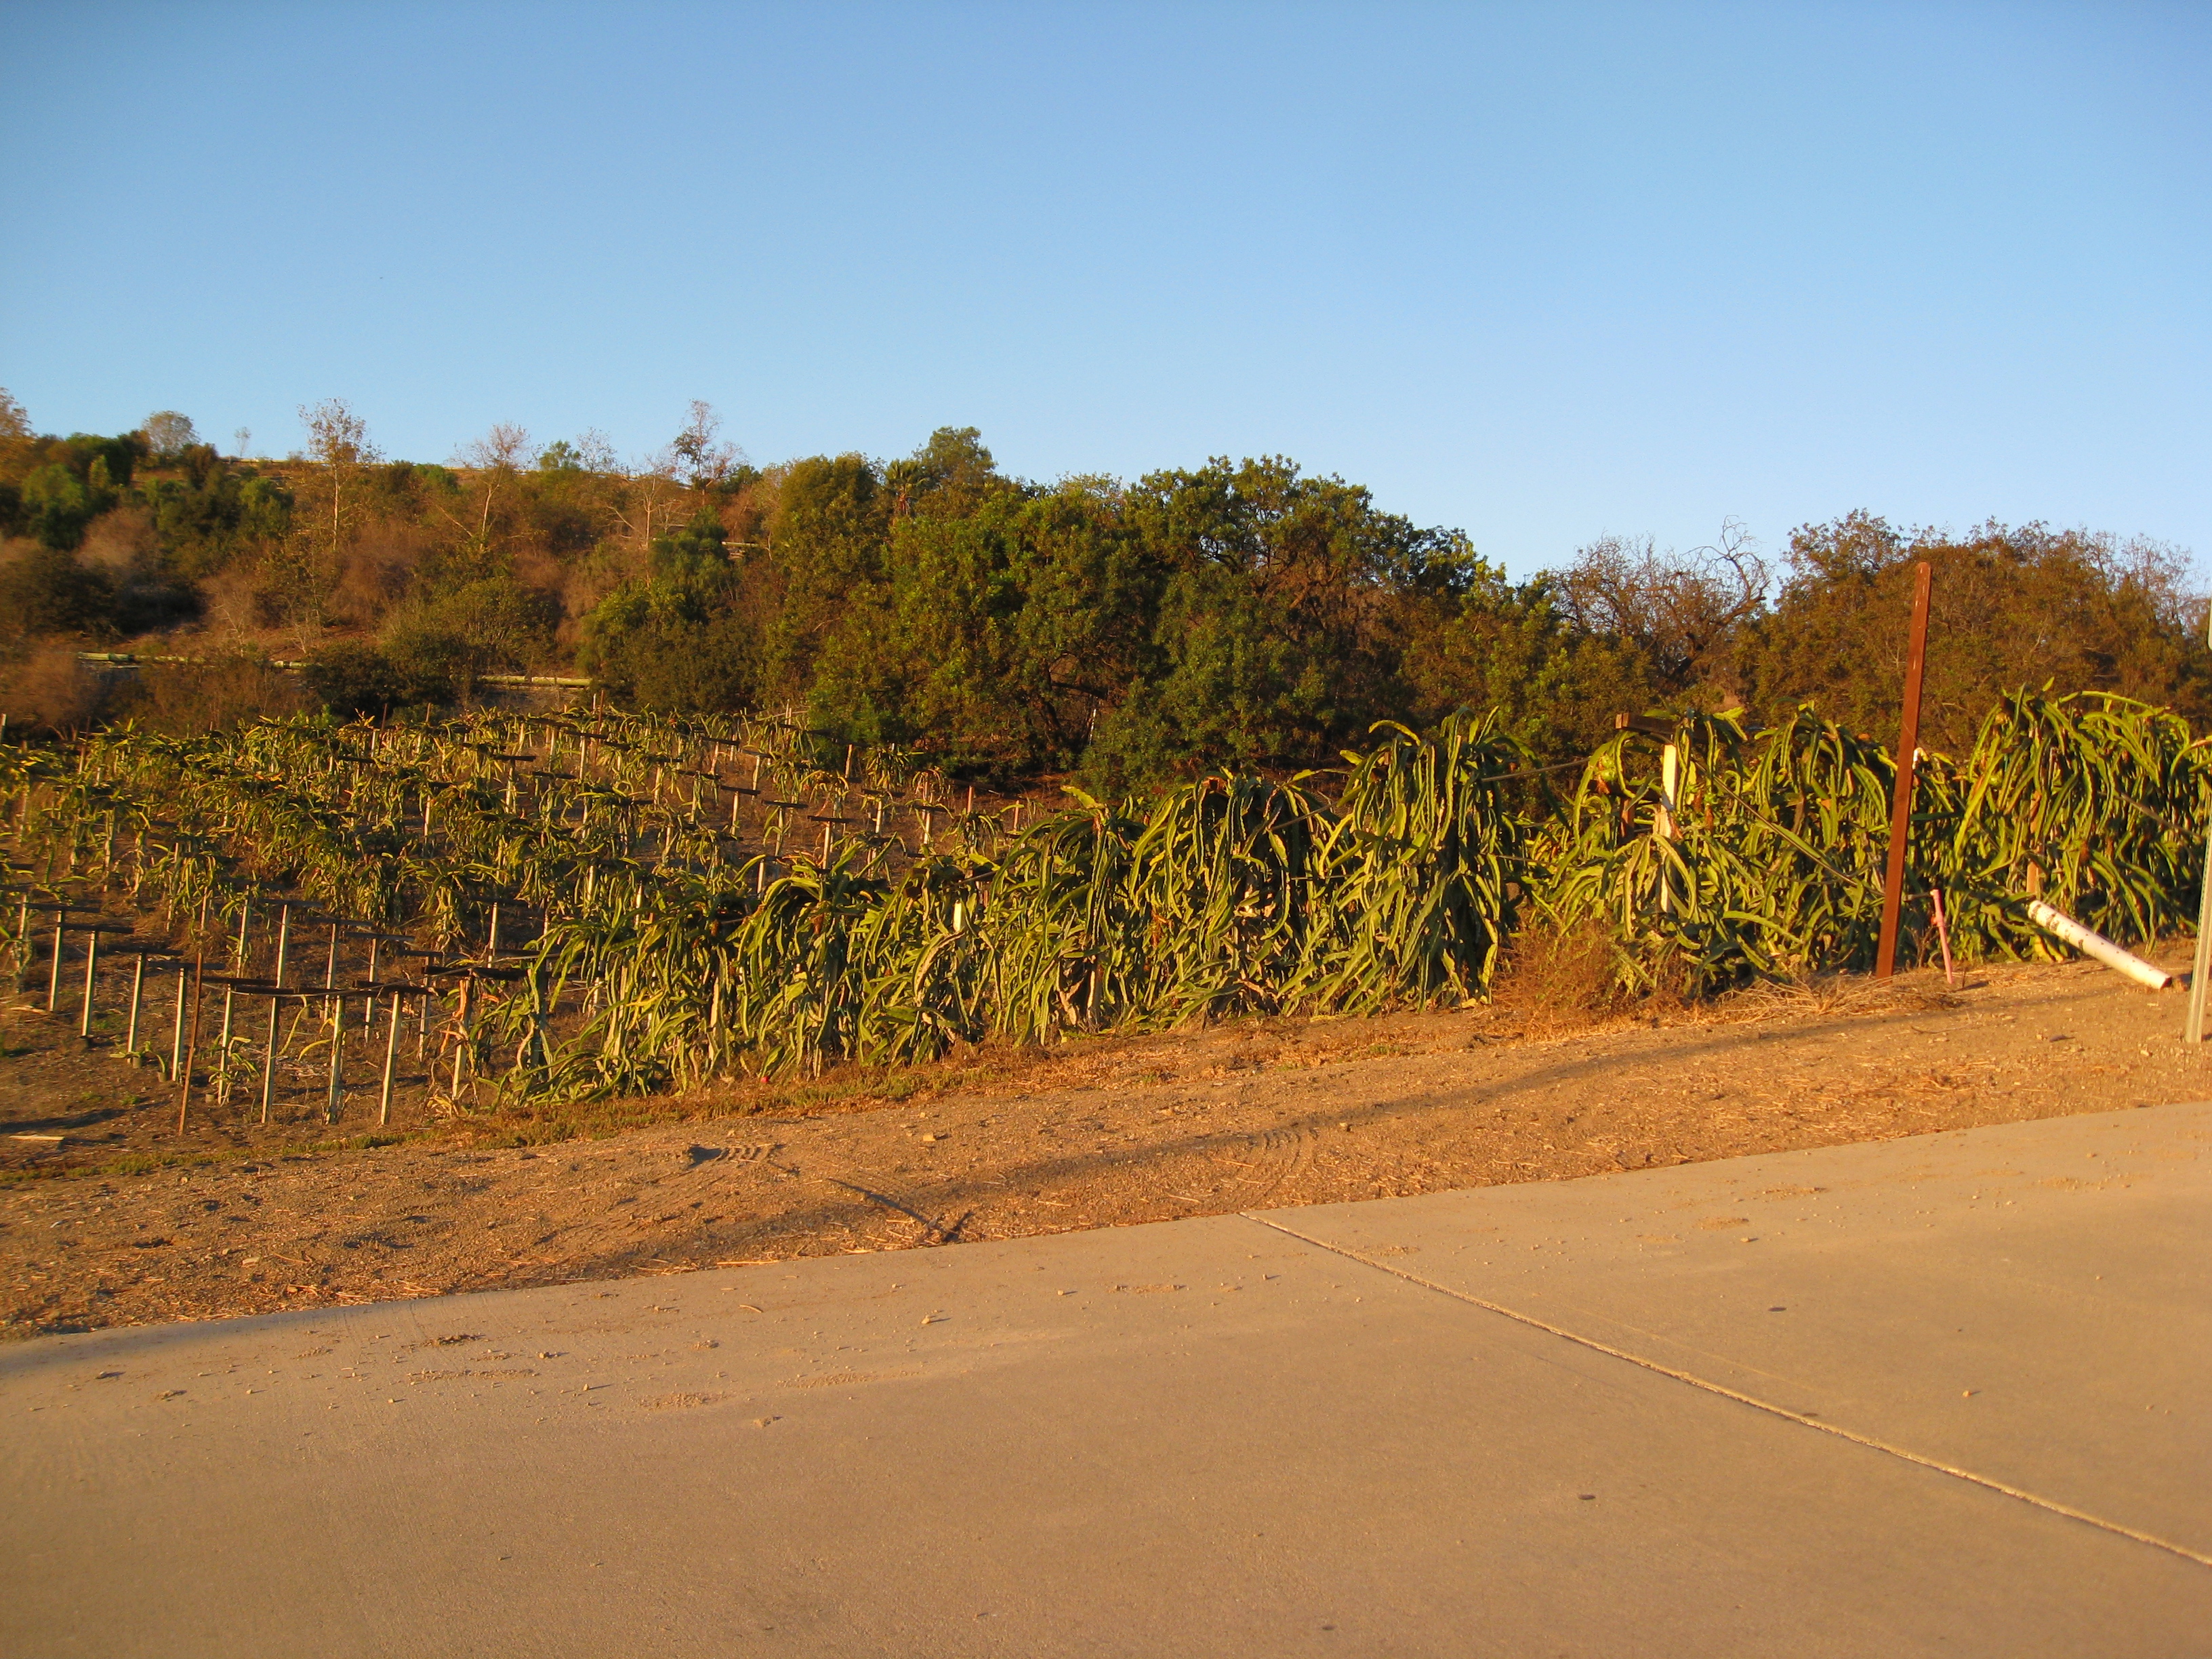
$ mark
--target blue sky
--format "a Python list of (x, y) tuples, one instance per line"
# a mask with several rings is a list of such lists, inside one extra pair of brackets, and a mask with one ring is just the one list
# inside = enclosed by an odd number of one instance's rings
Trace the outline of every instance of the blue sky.
[(0, 375), (43, 430), (116, 430), (173, 406), (225, 446), (240, 426), (268, 453), (297, 444), (299, 404), (345, 396), (388, 453), (438, 460), (499, 420), (550, 439), (598, 427), (629, 455), (657, 447), (704, 397), (756, 462), (825, 451), (905, 453), (939, 424), (975, 424), (1010, 471), (1133, 475), (1221, 454), (1280, 453), (1371, 486), (1385, 507), (1468, 531), (1481, 550), (1525, 574), (1607, 532), (1694, 546), (1733, 515), (1773, 551), (1795, 525), (1863, 507), (1912, 524), (2035, 520), (2154, 537), (2212, 557), (2207, 491), (2212, 13), (2198, 6), (1834, 6), (100, 5), (15, 1), (0, 10), (0, 141), (10, 160), (0, 288)]

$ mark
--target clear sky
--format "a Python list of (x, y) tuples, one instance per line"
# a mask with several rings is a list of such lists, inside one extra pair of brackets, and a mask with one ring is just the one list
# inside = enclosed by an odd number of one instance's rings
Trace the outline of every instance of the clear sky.
[(0, 142), (8, 158), (0, 259), (0, 375), (42, 430), (118, 430), (174, 406), (224, 447), (245, 426), (258, 453), (295, 447), (301, 403), (345, 396), (388, 453), (436, 460), (501, 420), (550, 440), (599, 427), (628, 455), (657, 447), (702, 397), (757, 463), (828, 450), (903, 454), (939, 424), (976, 425), (1007, 470), (1042, 479), (1274, 453), (1371, 486), (1383, 507), (1469, 532), (1480, 549), (1523, 574), (1610, 531), (1689, 548), (1735, 516), (1773, 551), (1795, 525), (1862, 507), (1916, 525), (2045, 519), (2212, 550), (2207, 490), (2212, 9), (2200, 5), (1164, 5), (144, 4), (0, 4)]

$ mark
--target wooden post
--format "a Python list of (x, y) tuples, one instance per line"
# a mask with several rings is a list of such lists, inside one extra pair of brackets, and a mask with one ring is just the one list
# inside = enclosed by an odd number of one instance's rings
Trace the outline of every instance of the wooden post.
[(331, 1050), (326, 1096), (326, 1122), (335, 1123), (338, 1118), (342, 1083), (343, 1045), (344, 1030), (345, 998), (335, 993), (340, 927), (335, 918), (330, 921), (325, 987), (325, 1018), (331, 1031)]
[(190, 977), (185, 971), (180, 958), (173, 1028), (173, 1048), (170, 1077), (173, 1083), (182, 1066), (185, 1053), (185, 1012)]
[(235, 992), (234, 985), (226, 985), (218, 1039), (218, 1052), (221, 1057), (216, 1066), (216, 1102), (227, 1105), (230, 1090), (229, 1062)]
[(402, 1008), (400, 995), (396, 992), (390, 994), (388, 1004), (389, 1012), (386, 1052), (385, 1055), (379, 1118), (380, 1127), (388, 1126)]
[(463, 977), (459, 995), (456, 1021), (456, 1042), (449, 1094), (458, 1101), (464, 1074), (464, 1065), (468, 1054), (471, 1003), (474, 981), (473, 977)]
[[(1636, 732), (1659, 740), (1662, 744), (1661, 767), (1661, 801), (1653, 818), (1656, 838), (1670, 842), (1675, 838), (1680, 767), (1679, 750), (1673, 740), (1677, 730), (1673, 721), (1652, 716), (1638, 716), (1624, 712), (1616, 714), (1613, 723), (1616, 732)], [(1668, 869), (1662, 860), (1657, 876), (1657, 894), (1660, 914), (1671, 914), (1674, 906)]]
[[(218, 1103), (228, 1105), (233, 1085), (230, 1045), (232, 1039), (236, 994), (234, 984), (226, 984), (217, 1048), (221, 1057), (217, 1071), (216, 1098)], [(232, 963), (234, 975), (245, 972), (248, 959), (250, 932), (251, 897), (241, 902), (240, 931)]]
[[(270, 997), (269, 1025), (265, 1043), (260, 1121), (264, 1127), (269, 1123), (271, 1115), (282, 1001), (280, 995)], [(280, 926), (274, 972), (270, 981), (282, 991), (287, 969), (291, 907), (288, 902), (280, 908)]]
[(50, 981), (46, 1008), (49, 1013), (57, 1012), (64, 936), (65, 908), (58, 910), (52, 961), (50, 966)]
[(331, 1038), (326, 1102), (326, 1122), (335, 1124), (341, 1114), (343, 1084), (343, 1053), (348, 1000), (343, 994), (329, 999)]
[(137, 1045), (146, 957), (143, 951), (137, 954), (135, 959), (125, 1048), (125, 1056), (129, 1063), (135, 1066), (139, 1063), (137, 1053)]
[[(204, 961), (204, 947), (195, 957), (191, 985), (192, 1007), (190, 1039), (180, 1069), (180, 1085), (177, 1133), (182, 1134), (185, 1130), (192, 1081), (192, 1073), (196, 1059), (202, 1000), (200, 995), (201, 980)], [(180, 971), (180, 987), (184, 978)]]
[(265, 1041), (261, 1097), (260, 1123), (265, 1127), (270, 1121), (273, 1101), (275, 1070), (281, 1014), (281, 998), (273, 995), (269, 998), (269, 1019)]
[(81, 1037), (89, 1040), (94, 1008), (100, 933), (96, 926), (87, 932), (87, 956), (80, 1033)]
[(1894, 975), (1914, 791), (1919, 720), (1932, 580), (1932, 565), (1923, 561), (1916, 565), (1916, 590), (1910, 630), (1900, 732), (1893, 798), (1891, 835), (1875, 974), (1879, 980)]

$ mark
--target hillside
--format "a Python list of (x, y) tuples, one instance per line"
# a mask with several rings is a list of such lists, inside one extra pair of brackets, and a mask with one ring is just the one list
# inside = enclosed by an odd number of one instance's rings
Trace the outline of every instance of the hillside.
[[(1326, 761), (1382, 718), (1426, 726), (1456, 708), (1494, 708), (1541, 760), (1587, 753), (1621, 709), (1741, 708), (1770, 720), (1810, 698), (1844, 725), (1880, 732), (1894, 721), (1910, 564), (1926, 558), (1938, 569), (1925, 741), (1960, 748), (2005, 690), (2111, 690), (2207, 720), (2212, 689), (2185, 558), (2172, 549), (2082, 530), (1987, 525), (1963, 534), (1903, 529), (1866, 512), (1798, 529), (1772, 562), (1735, 531), (1685, 555), (1617, 538), (1565, 550), (1556, 568), (1516, 581), (1452, 529), (1415, 526), (1356, 485), (1277, 458), (1041, 483), (1004, 475), (974, 428), (940, 428), (908, 457), (817, 456), (756, 467), (722, 441), (705, 404), (659, 454), (624, 465), (597, 436), (543, 444), (502, 425), (441, 465), (386, 459), (343, 402), (307, 410), (302, 447), (283, 461), (221, 454), (173, 410), (118, 436), (45, 435), (0, 392), (0, 615), (4, 615), (5, 708), (18, 727), (76, 728), (123, 714), (179, 730), (318, 702), (343, 714), (467, 702), (479, 675), (526, 671), (588, 674), (619, 705), (676, 713), (795, 708), (835, 738), (914, 746), (965, 776), (1079, 773), (1096, 787), (1121, 788), (1219, 764), (1276, 771)], [(69, 651), (130, 645), (215, 659), (219, 672), (146, 678), (121, 694), (76, 672)], [(304, 684), (258, 672), (266, 656), (313, 659)]]

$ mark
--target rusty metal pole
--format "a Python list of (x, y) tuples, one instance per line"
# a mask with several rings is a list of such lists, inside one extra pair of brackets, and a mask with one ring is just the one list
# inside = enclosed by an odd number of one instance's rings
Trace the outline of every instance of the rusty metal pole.
[[(2195, 1044), (2203, 1042), (2207, 1012), (2208, 993), (2212, 993), (2212, 830), (2208, 830), (2206, 853), (2200, 896), (2200, 912), (2184, 1040)], [(2207, 643), (2212, 646), (2212, 612), (2208, 612)]]
[(1932, 578), (1932, 565), (1923, 561), (1916, 565), (1916, 590), (1910, 630), (1900, 732), (1893, 798), (1891, 834), (1875, 975), (1878, 979), (1890, 978), (1894, 973), (1914, 791), (1918, 731)]

